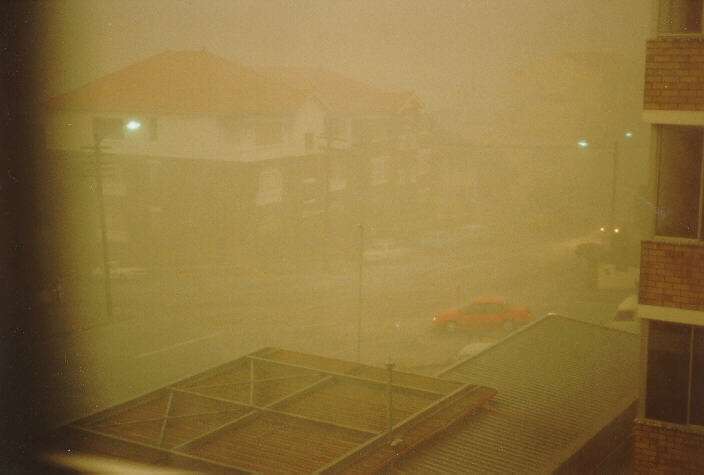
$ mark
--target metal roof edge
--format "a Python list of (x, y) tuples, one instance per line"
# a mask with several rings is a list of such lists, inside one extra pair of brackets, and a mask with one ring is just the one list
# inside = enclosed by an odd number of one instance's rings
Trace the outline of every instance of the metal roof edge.
[(439, 371), (432, 376), (437, 377), (442, 377), (459, 366), (488, 351), (500, 344), (520, 333), (526, 331), (530, 328), (541, 323), (549, 317), (559, 315), (553, 314), (547, 314), (543, 316), (518, 329), (495, 342), (476, 354), (460, 360)]
[(589, 430), (585, 432), (566, 447), (547, 464), (547, 472), (551, 473), (555, 472), (566, 463), (580, 450), (587, 445), (590, 441), (598, 436), (600, 432), (622, 415), (626, 414), (630, 407), (638, 402), (637, 394), (625, 396), (621, 402), (615, 406), (619, 409), (603, 416), (596, 421)]
[(618, 332), (625, 335), (630, 335), (634, 337), (638, 337), (638, 335), (632, 333), (624, 330), (609, 327), (599, 323), (585, 321), (574, 317), (553, 313), (548, 313), (526, 325), (507, 335), (487, 347), (478, 353), (451, 364), (447, 367), (433, 374), (434, 377), (442, 377), (458, 367), (492, 349), (498, 345), (505, 343), (508, 340), (521, 333), (529, 330), (545, 321), (552, 319), (561, 319), (588, 326), (601, 328), (608, 331)]

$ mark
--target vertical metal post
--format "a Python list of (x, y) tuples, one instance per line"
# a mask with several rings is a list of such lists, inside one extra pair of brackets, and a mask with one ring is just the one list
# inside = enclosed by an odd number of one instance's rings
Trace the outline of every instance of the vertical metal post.
[(612, 233), (616, 225), (615, 218), (615, 208), (617, 189), (617, 180), (618, 158), (618, 142), (619, 141), (615, 140), (613, 146), (613, 168), (611, 205), (610, 218), (610, 226), (609, 233)]
[(324, 221), (325, 245), (325, 258), (327, 259), (330, 249), (330, 245), (331, 241), (330, 236), (330, 223), (331, 219), (330, 214), (330, 175), (332, 146), (332, 125), (328, 121), (325, 125), (326, 144), (325, 163), (324, 192)]
[(391, 432), (393, 427), (392, 412), (392, 373), (394, 365), (390, 358), (386, 361), (385, 365), (387, 369), (387, 431)]
[(113, 315), (109, 262), (109, 255), (106, 219), (105, 215), (102, 176), (101, 153), (101, 138), (96, 132), (94, 135), (94, 154), (96, 173), (97, 194), (99, 209), (99, 215), (102, 243), (103, 264), (105, 283), (105, 290), (107, 317), (108, 321), (113, 321)]
[(363, 234), (364, 232), (364, 228), (361, 224), (358, 226), (359, 230), (359, 274), (358, 303), (357, 348), (357, 361), (359, 362), (361, 358), (361, 331), (362, 309), (362, 305), (363, 261), (364, 238)]
[(254, 390), (255, 392), (254, 379), (255, 375), (254, 374), (254, 360), (250, 358), (250, 384), (249, 386), (250, 390), (249, 399), (249, 403), (250, 405), (254, 405)]

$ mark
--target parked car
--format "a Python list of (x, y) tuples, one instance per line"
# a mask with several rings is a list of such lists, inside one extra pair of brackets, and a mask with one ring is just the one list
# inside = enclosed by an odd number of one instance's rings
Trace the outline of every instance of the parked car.
[(400, 259), (404, 257), (410, 253), (410, 248), (399, 246), (392, 238), (387, 238), (385, 239), (378, 239), (372, 242), (372, 244), (363, 251), (363, 255), (364, 259), (371, 262), (375, 262)]
[(433, 321), (436, 326), (447, 329), (453, 329), (459, 327), (478, 327), (501, 328), (506, 331), (512, 331), (518, 326), (529, 322), (531, 315), (526, 306), (511, 307), (501, 298), (480, 298), (472, 301), (470, 305), (457, 308), (452, 308), (440, 311), (433, 317)]
[(637, 334), (640, 333), (640, 321), (637, 315), (638, 300), (636, 295), (632, 295), (625, 298), (618, 306), (615, 314), (613, 320), (609, 321), (606, 325), (608, 327)]
[[(140, 267), (128, 267), (120, 266), (117, 262), (111, 261), (109, 263), (110, 279), (124, 279), (140, 277), (144, 275), (144, 269)], [(102, 278), (104, 274), (103, 266), (97, 266), (92, 269), (92, 275), (97, 278)]]

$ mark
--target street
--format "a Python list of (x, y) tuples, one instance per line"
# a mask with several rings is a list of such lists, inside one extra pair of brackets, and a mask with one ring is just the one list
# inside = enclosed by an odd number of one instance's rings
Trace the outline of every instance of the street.
[(359, 357), (362, 363), (381, 365), (390, 358), (399, 370), (430, 374), (455, 361), (460, 350), (469, 343), (497, 341), (507, 335), (501, 330), (460, 330), (449, 332), (433, 327), (431, 320), (436, 311), (482, 296), (503, 296), (511, 305), (527, 305), (535, 319), (551, 311), (602, 324), (611, 318), (618, 302), (634, 289), (599, 291), (585, 287), (582, 268), (570, 249), (539, 238), (528, 240), (504, 240), (431, 250), (418, 248), (401, 260), (363, 264), (361, 320), (359, 310), (359, 260), (336, 259), (283, 263), (245, 272), (223, 269), (213, 272), (176, 273), (113, 281), (112, 287), (116, 318), (110, 323), (93, 316), (102, 313), (102, 282), (98, 279), (88, 284), (83, 301), (67, 302), (67, 309), (74, 309), (73, 321), (51, 326), (46, 337), (51, 376), (48, 390), (61, 396), (55, 422), (64, 422), (96, 411), (264, 347), (278, 347), (356, 361), (359, 323)]

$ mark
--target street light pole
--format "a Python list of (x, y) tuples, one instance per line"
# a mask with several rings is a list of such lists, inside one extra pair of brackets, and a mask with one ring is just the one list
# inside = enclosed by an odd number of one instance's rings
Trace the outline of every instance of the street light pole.
[(101, 236), (106, 306), (106, 317), (108, 322), (113, 321), (113, 307), (111, 285), (109, 249), (107, 232), (102, 175), (102, 159), (101, 154), (102, 148), (102, 142), (104, 138), (114, 132), (125, 128), (131, 131), (135, 131), (141, 127), (141, 123), (137, 120), (131, 120), (125, 125), (122, 121), (108, 125), (94, 120), (93, 127), (93, 136), (94, 142), (92, 147), (81, 147), (87, 149), (92, 149), (94, 153), (94, 162), (96, 181), (96, 188)]
[(112, 298), (111, 289), (109, 259), (109, 252), (107, 234), (102, 177), (101, 152), (101, 146), (102, 138), (96, 130), (94, 133), (94, 154), (96, 178), (96, 187), (99, 210), (99, 217), (101, 233), (105, 289), (107, 320), (112, 322), (113, 318)]

